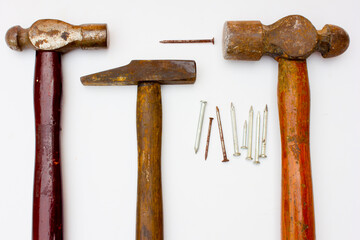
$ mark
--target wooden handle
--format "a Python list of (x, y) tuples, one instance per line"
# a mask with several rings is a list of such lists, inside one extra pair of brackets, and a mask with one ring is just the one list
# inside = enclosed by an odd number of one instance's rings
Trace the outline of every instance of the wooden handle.
[(306, 64), (306, 60), (301, 61), (289, 60), (282, 58), (278, 59), (279, 65), (278, 101), (282, 149), (282, 240), (315, 240), (315, 225), (313, 199), (309, 142), (310, 99), (310, 94), (307, 70)]
[(63, 238), (62, 227), (62, 200), (59, 139), (60, 121), (60, 117), (61, 87), (62, 83), (60, 53), (54, 52), (47, 52), (37, 51), (36, 55), (34, 91), (34, 100), (36, 135), (36, 148), (35, 171), (33, 209), (33, 240), (60, 240)]
[(161, 92), (160, 83), (149, 82), (147, 83), (140, 83), (138, 87), (137, 100), (137, 130), (138, 152), (138, 182), (137, 207), (136, 240), (163, 240), (163, 217), (162, 198), (161, 175), (161, 147), (162, 125), (162, 115)]

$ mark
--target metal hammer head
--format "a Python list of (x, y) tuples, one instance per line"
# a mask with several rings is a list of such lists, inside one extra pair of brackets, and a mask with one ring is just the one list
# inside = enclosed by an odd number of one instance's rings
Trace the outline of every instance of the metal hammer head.
[(157, 82), (161, 84), (194, 84), (196, 77), (196, 65), (195, 61), (185, 60), (133, 60), (128, 65), (98, 73), (81, 77), (81, 82), (85, 85), (98, 85), (102, 86), (119, 85), (136, 85), (141, 82)]
[(319, 51), (325, 58), (337, 56), (343, 53), (347, 48), (349, 44), (349, 36), (342, 28), (332, 25), (325, 25), (322, 30), (317, 31), (310, 21), (303, 17), (298, 15), (291, 15), (283, 18), (271, 25), (266, 26), (257, 21), (229, 21), (225, 23), (223, 35), (223, 54), (225, 59), (242, 60), (259, 60), (264, 55), (269, 55), (275, 58), (280, 57), (289, 59), (300, 60), (305, 59), (315, 51)]
[(75, 26), (59, 20), (46, 19), (36, 21), (29, 29), (24, 29), (19, 26), (15, 26), (9, 29), (6, 35), (6, 42), (11, 49), (21, 51), (26, 48), (31, 48), (36, 50), (51, 51), (55, 51), (64, 53), (76, 48), (88, 49), (101, 48), (107, 47), (107, 28), (106, 24), (88, 24), (77, 26)]

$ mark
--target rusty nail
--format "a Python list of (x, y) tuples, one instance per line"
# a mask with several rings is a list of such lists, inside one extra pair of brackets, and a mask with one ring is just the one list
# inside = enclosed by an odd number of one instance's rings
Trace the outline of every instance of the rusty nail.
[(163, 40), (159, 42), (161, 43), (212, 43), (214, 46), (214, 38), (210, 39), (205, 39), (189, 40)]
[(223, 158), (222, 162), (228, 162), (226, 151), (225, 146), (222, 127), (220, 116), (219, 108), (216, 105), (216, 112), (218, 124), (219, 132), (221, 143), (223, 155)]
[(205, 160), (207, 159), (208, 153), (209, 144), (210, 140), (211, 130), (213, 118), (211, 116), (209, 119), (209, 123), (208, 132), (206, 145), (205, 154)]

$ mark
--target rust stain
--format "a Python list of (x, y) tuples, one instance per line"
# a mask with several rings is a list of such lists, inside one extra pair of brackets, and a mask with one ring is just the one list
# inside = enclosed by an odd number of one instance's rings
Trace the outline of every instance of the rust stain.
[(35, 47), (39, 48), (39, 50), (44, 43), (48, 43), (49, 42), (45, 39), (41, 39), (43, 40), (39, 40), (35, 42)]
[(61, 34), (61, 38), (62, 38), (66, 41), (70, 35), (68, 32), (64, 32)]

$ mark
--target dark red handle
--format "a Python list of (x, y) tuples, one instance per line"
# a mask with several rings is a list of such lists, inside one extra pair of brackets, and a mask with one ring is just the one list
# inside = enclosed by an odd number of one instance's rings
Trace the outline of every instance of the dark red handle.
[(62, 195), (61, 182), (60, 159), (60, 144), (59, 140), (60, 122), (61, 93), (62, 85), (61, 62), (61, 55), (57, 52), (52, 52), (36, 51), (34, 94), (35, 123), (36, 129), (36, 147), (35, 170), (34, 188), (33, 211), (33, 240), (59, 240), (63, 238), (62, 227)]
[(310, 103), (310, 94), (306, 62), (306, 60), (300, 61), (282, 59), (278, 59), (279, 65), (278, 101), (282, 149), (282, 240), (315, 240), (315, 226), (313, 198), (309, 141)]
[(139, 240), (163, 240), (163, 212), (162, 197), (161, 174), (161, 148), (162, 126), (162, 115), (161, 92), (161, 87), (159, 83), (140, 83), (138, 87), (137, 100), (137, 130), (138, 152), (138, 181), (137, 204), (136, 239)]

